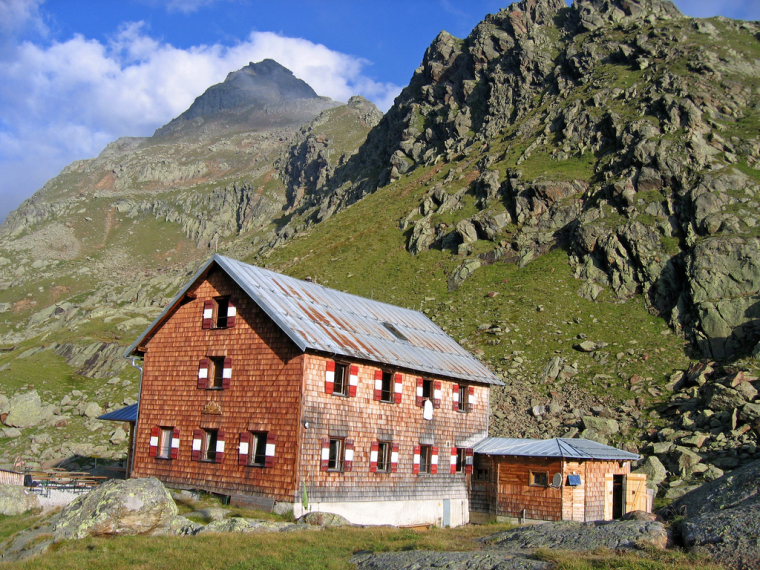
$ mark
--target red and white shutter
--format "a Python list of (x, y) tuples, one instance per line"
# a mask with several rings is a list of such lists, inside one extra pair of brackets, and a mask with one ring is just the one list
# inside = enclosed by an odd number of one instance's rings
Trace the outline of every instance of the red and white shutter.
[(267, 438), (265, 449), (265, 467), (273, 467), (275, 463), (276, 450), (276, 446), (277, 440), (276, 435), (268, 433)]
[(424, 399), (423, 395), (424, 387), (424, 380), (422, 377), (418, 377), (416, 381), (416, 405), (420, 407), (424, 406)]
[(210, 365), (210, 361), (207, 357), (200, 360), (198, 372), (198, 380), (197, 387), (200, 389), (207, 389), (209, 385)]
[(357, 365), (350, 365), (349, 388), (349, 397), (355, 397), (357, 393), (357, 389), (359, 381), (359, 369)]
[(222, 385), (223, 389), (229, 389), (232, 377), (232, 357), (225, 357), (223, 362)]
[(468, 389), (468, 407), (473, 407), (476, 403), (476, 394), (475, 387), (473, 386), (469, 386)]
[(434, 384), (433, 403), (433, 407), (438, 410), (441, 406), (442, 396), (442, 385), (440, 381), (435, 381)]
[(231, 328), (235, 327), (236, 322), (237, 310), (234, 301), (230, 298), (228, 302), (227, 321), (227, 328)]
[(206, 300), (204, 304), (202, 320), (202, 329), (209, 329), (213, 328), (213, 322), (215, 303), (213, 300)]
[(460, 387), (458, 384), (454, 384), (452, 390), (452, 408), (454, 411), (458, 411), (461, 409), (460, 400), (461, 397), (460, 392)]
[(336, 364), (335, 361), (326, 361), (325, 382), (325, 392), (328, 394), (333, 394), (334, 390), (334, 385)]
[(350, 439), (346, 439), (344, 449), (344, 471), (351, 471), (353, 466), (354, 455), (355, 449), (354, 440)]
[(170, 453), (170, 459), (177, 459), (179, 455), (180, 439), (180, 432), (179, 428), (174, 428), (172, 432), (171, 446)]
[(329, 438), (322, 439), (321, 452), (321, 456), (320, 469), (323, 471), (327, 471), (329, 466), (330, 446), (330, 442)]
[(158, 457), (158, 450), (160, 429), (158, 426), (154, 426), (151, 430), (150, 438), (149, 443), (149, 457)]
[(450, 473), (454, 475), (457, 471), (458, 448), (456, 447), (451, 447), (450, 468)]
[(378, 466), (379, 442), (375, 441), (371, 443), (370, 462), (370, 472), (377, 472)]
[(394, 442), (392, 443), (391, 464), (391, 471), (395, 473), (398, 471), (399, 455), (399, 443)]
[(394, 395), (395, 403), (398, 404), (402, 403), (403, 387), (403, 379), (402, 374), (396, 373), (394, 376)]
[(246, 431), (240, 433), (240, 437), (238, 459), (238, 465), (249, 465), (249, 458), (251, 439), (251, 433)]
[(421, 448), (420, 444), (414, 447), (413, 464), (413, 474), (420, 474), (420, 466)]
[(383, 374), (382, 370), (376, 370), (374, 376), (374, 394), (373, 399), (379, 402), (382, 398), (382, 386)]
[(222, 463), (224, 459), (225, 453), (225, 433), (223, 430), (219, 430), (217, 434), (217, 438), (215, 454), (215, 463)]
[(201, 458), (201, 450), (203, 434), (203, 431), (199, 429), (195, 429), (193, 432), (192, 449), (191, 456), (192, 460), (199, 461)]
[(431, 474), (438, 474), (439, 452), (439, 448), (434, 446), (432, 448), (430, 470)]
[(474, 448), (466, 448), (466, 455), (465, 472), (468, 474), (472, 474), (474, 465)]

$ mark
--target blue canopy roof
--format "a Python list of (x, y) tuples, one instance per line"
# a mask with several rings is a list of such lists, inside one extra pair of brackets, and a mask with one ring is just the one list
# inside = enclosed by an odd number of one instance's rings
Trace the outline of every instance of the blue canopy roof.
[(137, 421), (138, 411), (138, 404), (136, 403), (126, 407), (101, 415), (97, 419), (112, 421), (135, 422)]

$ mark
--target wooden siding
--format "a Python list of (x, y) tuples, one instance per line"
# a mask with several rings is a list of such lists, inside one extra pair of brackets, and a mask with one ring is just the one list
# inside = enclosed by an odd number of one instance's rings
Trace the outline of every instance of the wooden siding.
[(542, 458), (506, 456), (493, 458), (497, 471), (496, 477), (498, 488), (497, 513), (503, 515), (542, 520), (562, 520), (562, 489), (545, 486), (530, 485), (530, 475), (531, 471), (547, 473), (547, 482), (551, 482), (555, 473), (562, 473), (562, 460), (558, 458)]
[[(315, 355), (305, 355), (303, 421), (310, 423), (302, 438), (299, 490), (305, 482), (311, 501), (353, 501), (466, 498), (468, 474), (450, 474), (451, 447), (469, 447), (487, 435), (489, 407), (489, 388), (484, 386), (475, 386), (476, 402), (468, 413), (452, 410), (452, 387), (459, 383), (429, 376), (425, 377), (441, 381), (442, 401), (439, 409), (435, 409), (432, 420), (423, 419), (423, 407), (416, 405), (417, 374), (393, 370), (402, 374), (402, 390), (401, 403), (388, 403), (374, 400), (374, 382), (377, 365), (365, 363), (350, 363), (358, 366), (359, 381), (355, 398), (325, 393), (325, 370), (330, 359)], [(351, 472), (332, 472), (320, 470), (322, 441), (332, 436), (354, 440), (354, 459)], [(370, 454), (372, 443), (379, 440), (399, 443), (398, 471), (390, 473), (370, 472)], [(439, 448), (439, 469), (437, 474), (413, 474), (413, 448), (420, 444), (429, 444)]]
[(612, 520), (612, 494), (611, 481), (613, 475), (628, 475), (630, 471), (630, 462), (606, 461), (586, 461), (582, 463), (583, 469), (583, 483), (585, 487), (585, 521)]
[[(301, 391), (304, 358), (299, 350), (265, 314), (222, 272), (216, 270), (191, 293), (195, 296), (180, 306), (147, 343), (133, 477), (155, 476), (168, 484), (186, 488), (197, 488), (225, 494), (251, 494), (292, 501), (296, 486), (297, 452), (299, 448)], [(262, 468), (237, 464), (240, 433), (249, 430), (266, 431), (276, 436), (275, 466)], [(225, 456), (221, 464), (191, 460), (193, 431), (200, 428), (217, 428), (225, 432)], [(209, 356), (224, 356), (232, 359), (232, 379), (228, 388), (218, 390), (198, 389), (199, 360)], [(230, 294), (236, 302), (238, 314), (235, 327), (226, 329), (202, 329), (202, 318), (205, 300)], [(180, 429), (180, 447), (177, 459), (162, 459), (149, 456), (149, 439), (154, 426), (173, 426)], [(219, 414), (207, 413), (215, 407), (221, 410)]]

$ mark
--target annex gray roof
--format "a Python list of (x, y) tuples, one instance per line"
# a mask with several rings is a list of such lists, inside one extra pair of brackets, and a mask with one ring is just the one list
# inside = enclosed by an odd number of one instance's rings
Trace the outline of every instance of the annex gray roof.
[(138, 404), (136, 403), (126, 407), (101, 415), (96, 419), (113, 421), (136, 422), (138, 413)]
[(508, 455), (530, 457), (557, 457), (571, 459), (589, 459), (623, 461), (636, 460), (640, 459), (639, 455), (586, 439), (576, 438), (526, 439), (488, 437), (475, 445), (474, 452), (488, 455)]
[(188, 290), (216, 264), (230, 276), (240, 287), (282, 330), (302, 351), (315, 351), (331, 355), (366, 360), (428, 374), (498, 385), (504, 384), (495, 374), (422, 313), (339, 291), (254, 266), (217, 254), (197, 273), (185, 288), (127, 352), (131, 355), (167, 316)]

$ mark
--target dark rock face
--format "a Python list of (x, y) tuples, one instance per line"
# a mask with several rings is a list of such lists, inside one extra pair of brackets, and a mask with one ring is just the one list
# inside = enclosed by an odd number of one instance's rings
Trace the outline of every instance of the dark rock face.
[(361, 570), (431, 570), (436, 569), (461, 570), (547, 570), (553, 567), (553, 563), (532, 559), (529, 555), (520, 553), (488, 552), (452, 552), (415, 551), (411, 552), (360, 553), (351, 558), (351, 562)]
[(682, 524), (682, 534), (684, 545), (695, 551), (708, 553), (719, 562), (735, 568), (756, 568), (760, 566), (760, 490), (758, 484), (760, 477), (760, 461), (755, 461), (731, 472), (685, 495), (670, 507), (668, 511), (685, 515), (686, 519)]

